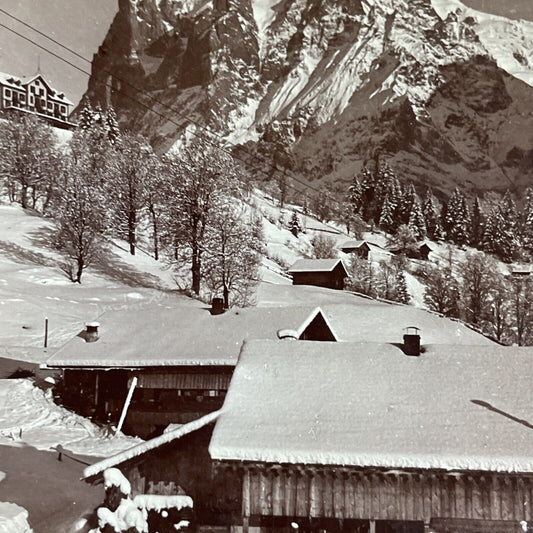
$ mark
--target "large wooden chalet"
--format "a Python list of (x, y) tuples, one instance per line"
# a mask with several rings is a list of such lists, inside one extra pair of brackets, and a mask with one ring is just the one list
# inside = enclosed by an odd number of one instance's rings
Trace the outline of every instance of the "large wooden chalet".
[(241, 523), (243, 531), (414, 532), (461, 533), (526, 531), (533, 518), (533, 350), (525, 348), (428, 345), (419, 357), (408, 356), (397, 345), (370, 343), (304, 343), (281, 341), (248, 341), (243, 348), (224, 406), (215, 426), (209, 449), (212, 459), (218, 462), (218, 469), (239, 476), (242, 493)]
[(288, 271), (292, 276), (294, 285), (311, 285), (334, 289), (338, 289), (342, 290), (344, 287), (344, 279), (349, 275), (341, 259), (301, 259), (294, 263)]
[(44, 119), (54, 126), (69, 129), (76, 126), (67, 120), (73, 103), (61, 92), (53, 88), (40, 73), (25, 79), (4, 73), (0, 73), (0, 110), (13, 110), (32, 113)]

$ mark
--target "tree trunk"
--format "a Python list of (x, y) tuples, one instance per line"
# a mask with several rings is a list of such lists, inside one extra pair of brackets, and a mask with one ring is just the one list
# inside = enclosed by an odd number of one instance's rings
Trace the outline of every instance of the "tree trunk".
[(200, 290), (201, 272), (201, 254), (197, 244), (194, 244), (192, 251), (192, 265), (191, 269), (192, 275), (192, 289), (194, 293), (199, 294)]
[(225, 309), (229, 309), (229, 291), (227, 286), (224, 282), (223, 289), (223, 293), (224, 307)]
[(154, 206), (150, 205), (149, 209), (152, 216), (153, 235), (154, 251), (154, 257), (156, 261), (157, 261), (159, 257), (158, 240), (158, 233), (157, 218), (155, 212)]
[(22, 185), (21, 196), (21, 204), (22, 208), (26, 209), (27, 207), (27, 190), (28, 188), (26, 184), (24, 184)]
[(81, 279), (84, 267), (84, 263), (83, 259), (79, 258), (78, 257), (77, 264), (76, 282), (81, 284)]
[(134, 210), (130, 210), (128, 216), (128, 240), (130, 248), (130, 254), (135, 256), (136, 238), (136, 214)]

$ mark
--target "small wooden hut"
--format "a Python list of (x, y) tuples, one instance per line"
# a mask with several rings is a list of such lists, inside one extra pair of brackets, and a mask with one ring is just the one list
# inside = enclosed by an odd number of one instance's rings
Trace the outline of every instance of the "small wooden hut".
[(302, 259), (293, 264), (288, 272), (293, 276), (293, 285), (311, 285), (333, 289), (338, 289), (342, 290), (344, 287), (344, 279), (349, 275), (341, 259)]

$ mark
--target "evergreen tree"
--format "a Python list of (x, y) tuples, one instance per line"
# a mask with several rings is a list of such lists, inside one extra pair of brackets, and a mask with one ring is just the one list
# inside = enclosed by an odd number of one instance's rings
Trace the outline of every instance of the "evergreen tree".
[(297, 211), (293, 211), (291, 218), (289, 222), (289, 229), (294, 236), (297, 237), (302, 231), (302, 229), (299, 218), (296, 212)]
[(396, 206), (391, 199), (389, 195), (386, 195), (382, 205), (381, 212), (378, 224), (383, 230), (389, 233), (394, 232), (395, 226), (395, 214)]
[(352, 210), (355, 215), (358, 215), (362, 213), (362, 188), (357, 176), (354, 176), (352, 183), (348, 190), (349, 201), (352, 207)]
[(94, 122), (94, 111), (91, 105), (90, 100), (85, 96), (82, 103), (82, 107), (77, 119), (78, 123), (78, 128), (84, 131), (86, 131), (91, 128)]
[(420, 240), (424, 239), (427, 235), (426, 223), (424, 217), (420, 203), (417, 195), (414, 195), (408, 222), (408, 226), (411, 230), (416, 240)]
[(398, 209), (398, 216), (397, 220), (399, 225), (404, 224), (408, 224), (412, 209), (415, 201), (417, 197), (416, 190), (411, 182), (402, 192), (399, 200)]
[(426, 197), (423, 203), (422, 210), (426, 224), (427, 233), (428, 237), (435, 240), (439, 240), (443, 238), (442, 227), (440, 223), (440, 217), (435, 199), (432, 193), (431, 189), (429, 189), (426, 195)]
[(470, 243), (473, 247), (480, 248), (482, 247), (483, 238), (485, 223), (485, 218), (481, 203), (477, 195), (472, 205), (472, 214), (470, 224)]
[(531, 253), (533, 253), (533, 189), (529, 188), (526, 191), (526, 200), (524, 208), (522, 231), (522, 241), (525, 249)]
[(469, 243), (470, 214), (466, 198), (457, 187), (446, 205), (443, 218), (443, 228), (449, 241), (453, 242), (458, 245), (463, 245)]
[(397, 296), (396, 301), (405, 304), (409, 304), (411, 297), (408, 291), (406, 279), (404, 271), (402, 268), (399, 268), (396, 275), (396, 288)]
[(119, 141), (120, 137), (120, 130), (116, 114), (114, 108), (111, 106), (106, 109), (104, 122), (107, 133), (108, 138), (111, 144), (115, 144)]
[(484, 251), (495, 254), (501, 259), (506, 262), (510, 262), (516, 257), (519, 246), (514, 230), (515, 226), (513, 223), (505, 219), (500, 205), (493, 208), (486, 220), (485, 229), (483, 236), (482, 246)]
[(365, 167), (362, 172), (360, 180), (361, 186), (361, 213), (364, 220), (369, 222), (374, 220), (376, 212), (375, 193), (376, 181), (374, 173)]
[(415, 257), (417, 252), (416, 245), (416, 239), (414, 234), (411, 228), (408, 225), (404, 224), (399, 227), (397, 231), (392, 237), (389, 241), (389, 247), (398, 251), (400, 254)]

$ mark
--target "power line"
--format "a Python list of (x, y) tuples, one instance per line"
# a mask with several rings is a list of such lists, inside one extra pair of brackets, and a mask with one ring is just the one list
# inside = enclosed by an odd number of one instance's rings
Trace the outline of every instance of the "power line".
[[(211, 137), (217, 137), (221, 142), (225, 142), (221, 135), (211, 131), (201, 124), (187, 117), (171, 106), (155, 98), (144, 90), (116, 76), (104, 68), (103, 72), (123, 84), (128, 86), (141, 95), (143, 95), (153, 102), (171, 111), (178, 116), (183, 118), (189, 123), (202, 130)], [(16, 21), (87, 63), (92, 64), (89, 60), (77, 52), (5, 10), (0, 7), (0, 12)], [(254, 165), (231, 151), (226, 149), (194, 131), (189, 132), (216, 148), (225, 152), (245, 165), (270, 179), (271, 175), (262, 168)], [(28, 37), (0, 23), (0, 26), (15, 34), (90, 77), (91, 73), (85, 70)], [(169, 121), (179, 127), (184, 126), (157, 111), (123, 91), (113, 87), (112, 83), (100, 79), (98, 82), (138, 104), (147, 110)], [(316, 188), (290, 174), (290, 178), (304, 187), (326, 197), (342, 209), (342, 203), (322, 190)], [(263, 163), (275, 172), (282, 172), (277, 166), (262, 158)], [(302, 191), (292, 185), (286, 185), (299, 193)], [(251, 157), (255, 156), (244, 149), (245, 153)], [(232, 147), (237, 148), (237, 145), (231, 144)]]

